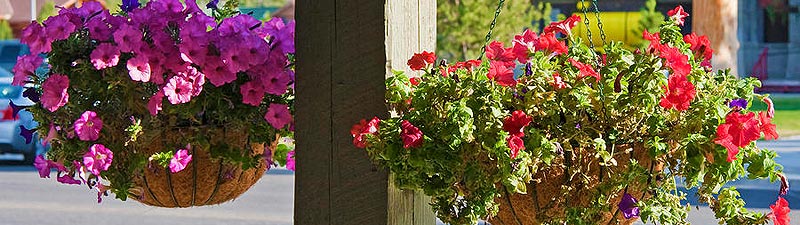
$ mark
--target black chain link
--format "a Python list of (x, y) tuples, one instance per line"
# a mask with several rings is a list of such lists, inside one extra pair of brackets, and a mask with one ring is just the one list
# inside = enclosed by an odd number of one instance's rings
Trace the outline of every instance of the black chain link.
[(491, 38), (492, 33), (494, 28), (496, 24), (497, 19), (501, 11), (502, 7), (504, 4), (505, 0), (499, 0), (499, 2), (495, 12), (494, 17), (491, 23), (490, 28), (486, 36), (485, 35), (484, 45), (482, 46), (480, 56), (476, 59), (480, 60), (484, 57), (487, 45)]
[(586, 28), (588, 42), (590, 49), (594, 49), (594, 46), (592, 38), (592, 33), (590, 27), (590, 19), (589, 21), (587, 6), (584, 0), (580, 0), (581, 8), (584, 19), (584, 23)]
[(592, 2), (593, 6), (595, 9), (595, 16), (597, 20), (597, 26), (598, 26), (602, 42), (604, 46), (607, 44), (606, 41), (606, 36), (604, 30), (602, 21), (601, 21), (599, 8), (597, 4), (597, 0), (593, 0)]

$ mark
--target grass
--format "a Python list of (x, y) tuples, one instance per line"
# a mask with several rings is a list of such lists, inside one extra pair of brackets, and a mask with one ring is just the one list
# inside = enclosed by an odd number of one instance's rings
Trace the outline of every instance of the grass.
[[(780, 137), (787, 137), (800, 135), (800, 95), (771, 95), (770, 97), (773, 101), (775, 109), (775, 117), (772, 122), (777, 125), (777, 130)], [(766, 104), (760, 101), (754, 101), (751, 106), (751, 110), (756, 111), (763, 111), (767, 109)]]

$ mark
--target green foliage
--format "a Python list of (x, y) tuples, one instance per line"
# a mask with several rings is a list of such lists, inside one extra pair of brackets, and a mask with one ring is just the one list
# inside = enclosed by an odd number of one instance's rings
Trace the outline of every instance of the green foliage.
[(0, 40), (14, 39), (13, 34), (13, 33), (12, 29), (9, 24), (8, 21), (4, 20), (0, 20)]
[[(437, 50), (439, 56), (449, 60), (455, 60), (462, 61), (480, 56), (480, 49), (484, 44), (486, 33), (494, 16), (498, 1), (494, 0), (439, 0), (437, 4)], [(550, 17), (551, 7), (549, 3), (540, 3), (534, 6), (528, 1), (505, 1), (492, 34), (492, 40), (498, 40), (519, 33), (525, 29), (530, 29), (536, 31), (540, 29), (538, 21), (542, 20), (546, 24), (550, 24)]]
[(49, 0), (44, 3), (38, 12), (37, 18), (36, 20), (41, 23), (51, 16), (57, 15), (57, 8), (55, 7), (55, 3), (51, 0)]
[[(639, 26), (632, 30), (631, 31), (635, 37), (641, 37), (641, 34), (646, 30), (652, 33), (659, 32), (659, 27), (662, 21), (664, 21), (664, 15), (660, 12), (656, 10), (657, 0), (646, 0), (645, 7), (640, 10), (641, 18), (639, 21)], [(650, 43), (641, 42), (636, 46), (631, 47), (638, 48), (642, 48)]]
[[(439, 218), (449, 224), (474, 224), (475, 220), (496, 215), (501, 195), (532, 193), (531, 186), (555, 183), (557, 189), (545, 193), (553, 206), (537, 212), (537, 219), (546, 224), (597, 224), (603, 221), (603, 215), (617, 214), (618, 197), (627, 192), (637, 198), (642, 220), (658, 224), (685, 224), (688, 206), (680, 203), (688, 197), (677, 190), (677, 177), (683, 177), (685, 187), (698, 187), (697, 197), (700, 202), (709, 204), (719, 220), (732, 224), (763, 224), (767, 219), (765, 215), (746, 211), (734, 188), (722, 189), (726, 183), (743, 178), (776, 180), (782, 169), (774, 160), (775, 152), (759, 148), (753, 143), (739, 149), (736, 160), (728, 162), (728, 150), (716, 143), (717, 129), (729, 113), (739, 113), (727, 105), (731, 100), (740, 98), (753, 102), (768, 97), (752, 92), (761, 82), (752, 78), (738, 79), (727, 70), (714, 72), (700, 65), (704, 59), (693, 54), (673, 20), (660, 23), (661, 44), (676, 49), (692, 68), (686, 77), (696, 92), (687, 110), (662, 107), (669, 76), (677, 76), (664, 55), (645, 49), (633, 52), (617, 41), (604, 47), (605, 56), (602, 60), (578, 38), (569, 36), (561, 40), (569, 44), (567, 53), (557, 55), (542, 49), (527, 53), (530, 68), (517, 75), (516, 83), (507, 86), (487, 76), (497, 76), (497, 64), (486, 62), (476, 68), (428, 66), (417, 85), (411, 84), (407, 75), (401, 72), (386, 80), (386, 102), (393, 116), (380, 122), (378, 131), (367, 135), (366, 150), (374, 161), (392, 172), (395, 184), (401, 188), (421, 190), (432, 197), (432, 205)], [(505, 121), (517, 109), (532, 117), (532, 122), (522, 130), (524, 147), (516, 157), (512, 156), (509, 131), (504, 127)], [(402, 121), (408, 121), (422, 131), (423, 146), (404, 148)], [(570, 60), (587, 63), (600, 74), (600, 79), (585, 76)], [(555, 74), (559, 74), (566, 87), (557, 89)], [(562, 171), (565, 175), (557, 180), (547, 174)], [(746, 106), (741, 113), (753, 112)]]

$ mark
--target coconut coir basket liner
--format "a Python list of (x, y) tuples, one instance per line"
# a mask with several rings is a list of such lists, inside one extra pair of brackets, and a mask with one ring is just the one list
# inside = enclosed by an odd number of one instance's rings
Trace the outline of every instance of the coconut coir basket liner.
[[(222, 203), (233, 199), (244, 193), (262, 177), (265, 171), (265, 164), (263, 160), (259, 160), (258, 164), (254, 167), (243, 171), (240, 166), (223, 163), (221, 159), (212, 158), (209, 149), (193, 145), (189, 151), (193, 158), (183, 171), (176, 173), (171, 173), (169, 169), (156, 165), (151, 165), (145, 168), (141, 176), (135, 176), (134, 183), (137, 189), (142, 191), (139, 197), (134, 199), (146, 205), (171, 208), (210, 205)], [(226, 145), (240, 149), (247, 149), (241, 154), (259, 155), (264, 153), (265, 144), (261, 143), (250, 143), (245, 132), (225, 130), (221, 128), (211, 128), (202, 130), (209, 139), (210, 148)], [(146, 146), (140, 151), (148, 155), (166, 150), (168, 146), (184, 146), (198, 131), (176, 128), (171, 131), (165, 131), (162, 135), (163, 142), (154, 141)]]
[[(518, 194), (508, 190), (501, 190), (502, 196), (495, 200), (499, 205), (498, 215), (488, 220), (493, 225), (533, 225), (542, 224), (546, 218), (566, 218), (566, 207), (585, 207), (591, 204), (592, 196), (595, 196), (600, 180), (600, 171), (599, 160), (593, 156), (584, 156), (579, 160), (573, 156), (572, 166), (583, 165), (589, 172), (581, 172), (589, 178), (587, 182), (581, 183), (577, 181), (567, 182), (565, 167), (555, 166), (539, 169), (533, 178), (532, 182), (527, 184), (527, 194)], [(651, 167), (652, 161), (641, 144), (633, 145), (633, 154), (621, 154), (615, 157), (618, 165), (613, 167), (615, 171), (627, 169), (630, 157), (635, 158), (643, 168), (652, 168), (660, 171), (662, 166), (658, 165)], [(620, 191), (610, 202), (611, 212), (602, 214), (598, 224), (617, 224), (630, 225), (637, 219), (625, 219), (621, 212), (616, 212), (618, 209), (617, 204), (621, 199), (624, 192)], [(629, 184), (628, 193), (640, 200), (649, 198), (640, 191), (648, 184), (635, 183)], [(564, 158), (555, 159), (552, 165), (562, 165)], [(632, 148), (629, 146), (621, 146), (616, 149)], [(568, 190), (566, 195), (562, 194), (564, 190)], [(501, 184), (498, 188), (505, 188)], [(611, 218), (616, 214), (616, 218)]]

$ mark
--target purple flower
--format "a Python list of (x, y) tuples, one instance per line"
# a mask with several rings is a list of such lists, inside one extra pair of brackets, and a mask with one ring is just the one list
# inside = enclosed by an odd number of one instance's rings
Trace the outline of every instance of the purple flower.
[(170, 161), (169, 168), (172, 173), (176, 173), (181, 171), (186, 168), (186, 167), (192, 160), (192, 155), (189, 155), (187, 150), (188, 149), (192, 148), (191, 147), (187, 145), (187, 149), (181, 149), (178, 150)]
[(13, 101), (9, 101), (9, 106), (12, 110), (12, 118), (17, 118), (19, 111), (20, 111), (26, 108), (31, 107), (29, 106), (22, 106), (16, 105)]
[(49, 178), (50, 176), (51, 170), (49, 166), (49, 162), (41, 155), (37, 155), (35, 159), (33, 164), (34, 166), (38, 171), (41, 178)]
[(93, 144), (89, 149), (89, 151), (84, 154), (83, 158), (83, 162), (87, 169), (94, 175), (99, 176), (100, 172), (108, 170), (112, 162), (113, 158), (113, 152), (101, 144)]
[(274, 104), (270, 104), (264, 117), (270, 125), (277, 129), (282, 129), (292, 121), (292, 116), (287, 105), (281, 104), (276, 104), (272, 103)]
[(634, 197), (627, 193), (624, 193), (624, 194), (618, 205), (619, 209), (623, 214), (623, 215), (626, 219), (630, 219), (639, 216), (639, 209), (636, 205), (637, 201)]
[(286, 161), (286, 167), (288, 170), (295, 171), (295, 159), (294, 154), (295, 156), (295, 152), (294, 150), (287, 152)]
[(85, 141), (94, 141), (99, 138), (100, 132), (103, 127), (103, 121), (99, 118), (95, 112), (91, 111), (85, 111), (78, 120), (76, 120), (73, 126), (76, 134), (80, 140)]
[(36, 130), (31, 130), (26, 128), (22, 125), (19, 125), (20, 131), (20, 135), (26, 140), (26, 144), (30, 144), (32, 140), (33, 135), (35, 131)]
[(14, 74), (12, 85), (19, 86), (23, 86), (30, 76), (35, 74), (36, 69), (43, 63), (43, 59), (36, 54), (30, 54), (17, 57), (17, 62), (13, 68), (12, 71)]
[(49, 42), (56, 40), (62, 40), (68, 38), (71, 33), (75, 31), (76, 27), (70, 20), (67, 14), (60, 14), (62, 15), (53, 16), (44, 21), (44, 27), (45, 35)]
[(219, 1), (220, 0), (210, 0), (206, 5), (207, 8), (210, 9), (218, 9), (217, 5)]
[(22, 31), (20, 39), (21, 43), (27, 44), (29, 47), (32, 55), (36, 55), (42, 53), (49, 52), (51, 49), (50, 41), (49, 43), (43, 36), (44, 32), (44, 28), (36, 21), (32, 21), (29, 25), (25, 27)]
[[(222, 61), (222, 60), (217, 57), (215, 60), (207, 60), (204, 66), (203, 71), (210, 83), (218, 87), (224, 84), (229, 83), (236, 80), (236, 73), (230, 72), (228, 68)], [(207, 59), (215, 59), (210, 57)]]
[(67, 90), (69, 86), (69, 79), (67, 76), (59, 74), (54, 74), (47, 78), (42, 85), (43, 93), (41, 101), (43, 107), (47, 109), (52, 112), (55, 112), (59, 108), (63, 106), (68, 102), (69, 96)]
[(23, 93), (23, 97), (25, 97), (31, 100), (32, 102), (37, 103), (40, 101), (41, 94), (37, 92), (34, 88), (27, 88)]
[(163, 89), (164, 94), (173, 105), (178, 104), (189, 102), (191, 100), (193, 91), (193, 83), (187, 80), (182, 76), (172, 76), (169, 80)]
[(731, 108), (740, 110), (746, 108), (748, 104), (748, 101), (744, 99), (740, 98), (739, 99), (735, 99), (731, 101), (730, 100), (729, 107)]
[(150, 80), (151, 72), (151, 67), (149, 61), (147, 57), (143, 55), (138, 55), (126, 61), (127, 67), (129, 71), (129, 75), (132, 80), (136, 81), (147, 82)]
[(263, 88), (254, 81), (250, 81), (240, 86), (240, 91), (242, 98), (243, 103), (255, 106), (257, 106), (261, 103), (265, 93)]
[(275, 70), (269, 71), (263, 76), (259, 77), (266, 92), (267, 93), (275, 95), (282, 95), (287, 91), (289, 83), (291, 82), (291, 78), (282, 70)]
[(120, 9), (125, 12), (130, 12), (134, 9), (138, 8), (140, 5), (141, 4), (137, 1), (139, 0), (122, 0), (122, 5), (120, 5)]
[(99, 70), (102, 69), (112, 67), (117, 65), (119, 61), (120, 52), (118, 48), (112, 44), (106, 43), (102, 43), (95, 48), (90, 55), (91, 61), (95, 68)]
[(113, 35), (114, 41), (117, 45), (120, 52), (131, 52), (139, 49), (141, 42), (142, 36), (142, 32), (132, 26), (128, 25), (122, 25)]
[(73, 177), (67, 174), (65, 174), (63, 175), (58, 177), (57, 180), (59, 182), (65, 184), (71, 184), (80, 185), (81, 183), (81, 181), (73, 178)]

